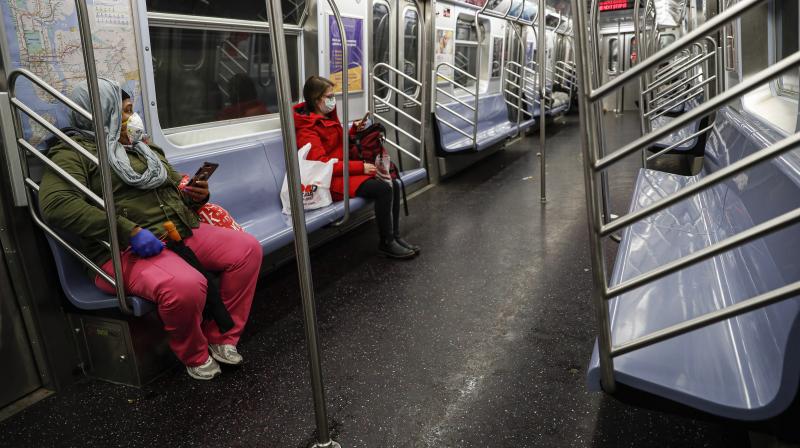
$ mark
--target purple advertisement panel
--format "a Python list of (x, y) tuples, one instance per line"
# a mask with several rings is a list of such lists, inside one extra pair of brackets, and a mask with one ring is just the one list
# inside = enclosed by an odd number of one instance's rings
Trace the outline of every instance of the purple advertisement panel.
[[(364, 52), (362, 33), (363, 19), (344, 17), (343, 22), (349, 51), (347, 68), (348, 90), (352, 92), (363, 90)], [(336, 84), (334, 88), (336, 93), (340, 93), (343, 78), (342, 55), (342, 42), (335, 16), (329, 16), (328, 26), (330, 37), (329, 41), (330, 71), (330, 79)]]

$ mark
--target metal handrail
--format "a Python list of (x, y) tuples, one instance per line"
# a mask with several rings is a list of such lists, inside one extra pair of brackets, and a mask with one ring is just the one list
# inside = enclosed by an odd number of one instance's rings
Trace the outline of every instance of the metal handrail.
[[(419, 127), (421, 136), (424, 129), (424, 113), (422, 110), (422, 103), (415, 98), (407, 94), (403, 91), (384, 81), (375, 75), (379, 69), (393, 73), (402, 79), (410, 82), (421, 89), (423, 87), (422, 83), (398, 69), (385, 63), (376, 63), (370, 74), (370, 91), (373, 93), (370, 99), (370, 110), (374, 112), (376, 110), (375, 103), (377, 101), (397, 113), (403, 116)], [(384, 118), (377, 114), (373, 113), (373, 117), (398, 132), (406, 136), (416, 143), (420, 145), (420, 153), (419, 157), (397, 143), (388, 139), (384, 140), (400, 151), (401, 151), (416, 161), (421, 163), (422, 159), (425, 155), (425, 144), (424, 139), (415, 136), (391, 121)], [(375, 86), (376, 80), (393, 92), (420, 107), (420, 117), (416, 118), (397, 107), (391, 103), (390, 98), (381, 98), (377, 93)]]
[[(120, 311), (129, 316), (132, 312), (125, 293), (115, 203), (113, 195), (112, 177), (108, 156), (106, 131), (103, 125), (98, 80), (87, 5), (85, 0), (76, 0), (78, 27), (83, 53), (83, 58), (92, 110), (99, 113), (90, 113), (69, 99), (30, 71), (23, 69), (17, 69), (11, 72), (8, 79), (11, 102), (18, 113), (14, 113), (15, 131), (17, 135), (23, 173), (28, 188), (25, 189), (28, 200), (28, 209), (35, 223), (63, 247), (114, 287)], [(87, 257), (64, 240), (39, 217), (32, 204), (36, 204), (30, 190), (38, 190), (38, 185), (31, 179), (25, 153), (33, 154), (61, 177), (88, 197), (105, 212), (110, 243), (111, 260), (114, 273), (113, 279)], [(96, 158), (87, 150), (59, 131), (52, 133), (82, 155), (98, 166), (101, 175), (102, 199), (39, 152), (25, 140), (19, 115), (21, 111), (41, 124), (46, 121), (16, 97), (16, 82), (20, 77), (24, 77), (43, 89), (61, 103), (86, 119), (92, 121), (94, 127), (98, 154)], [(56, 127), (49, 124), (44, 126), (52, 132)]]
[[(331, 439), (328, 422), (326, 399), (323, 381), (320, 344), (317, 329), (316, 304), (314, 298), (314, 288), (311, 269), (308, 238), (301, 189), (301, 178), (298, 157), (296, 133), (292, 109), (289, 71), (285, 37), (282, 20), (282, 2), (265, 0), (269, 22), (272, 26), (269, 35), (271, 46), (272, 58), (275, 64), (276, 82), (280, 118), (283, 128), (282, 137), (284, 149), (286, 172), (291, 209), (291, 217), (303, 312), (303, 319), (309, 362), (309, 366), (316, 425), (315, 441), (310, 448), (340, 448), (339, 444)], [(344, 47), (348, 46), (345, 31), (340, 29)], [(346, 145), (343, 151), (346, 155), (350, 150)], [(343, 72), (343, 83), (346, 87), (347, 80)], [(349, 189), (345, 181), (345, 192)], [(348, 66), (343, 64), (343, 71)], [(345, 174), (348, 168), (345, 164)]]
[(677, 142), (664, 149), (657, 152), (647, 158), (647, 162), (654, 159), (689, 141), (696, 137), (698, 137), (709, 131), (713, 128), (713, 124), (703, 129), (691, 134)]
[[(589, 42), (585, 25), (586, 3), (582, 0), (571, 0), (579, 35), (575, 42), (577, 47), (580, 90), (579, 100), (581, 109), (581, 140), (584, 157), (584, 176), (587, 198), (595, 296), (595, 308), (600, 328), (598, 338), (601, 378), (603, 388), (612, 393), (615, 388), (613, 358), (633, 351), (794, 296), (800, 292), (800, 282), (792, 283), (763, 294), (625, 342), (615, 346), (612, 341), (609, 313), (607, 301), (663, 277), (791, 225), (800, 221), (800, 209), (793, 210), (714, 244), (609, 288), (607, 282), (602, 238), (606, 237), (757, 165), (794, 149), (800, 144), (799, 132), (741, 159), (666, 197), (603, 225), (597, 191), (597, 176), (627, 156), (643, 149), (653, 142), (714, 111), (728, 102), (758, 88), (765, 83), (800, 65), (800, 50), (773, 65), (762, 70), (725, 92), (721, 92), (658, 130), (646, 134), (610, 154), (601, 157), (598, 150), (597, 131), (601, 123), (594, 104), (635, 78), (646, 76), (649, 70), (681, 49), (742, 15), (765, 0), (743, 0), (648, 59), (641, 61), (639, 66), (594, 89), (589, 64), (588, 49), (584, 49), (585, 42)], [(707, 78), (707, 83), (719, 78), (715, 75)], [(687, 138), (700, 135), (706, 129)]]
[[(439, 123), (444, 124), (465, 136), (471, 140), (474, 147), (477, 143), (477, 134), (478, 110), (479, 78), (454, 65), (447, 62), (440, 62), (436, 67), (434, 71), (434, 81), (436, 84), (434, 91), (434, 116)], [(453, 110), (443, 103), (438, 100), (438, 93), (443, 93), (465, 106), (473, 112), (473, 118), (472, 120)], [(472, 132), (468, 133), (452, 124), (439, 115), (439, 108), (442, 108), (452, 115), (467, 122), (472, 128)], [(454, 74), (457, 72), (474, 81), (475, 85), (474, 90), (464, 86), (445, 75), (441, 71), (442, 67), (452, 69)], [(464, 91), (474, 100), (474, 106), (471, 106), (467, 103), (455, 97), (455, 86)], [(454, 94), (452, 95), (444, 89), (438, 86), (440, 78), (454, 87)]]
[[(349, 44), (345, 28), (342, 17), (335, 0), (326, 0), (336, 21), (342, 47), (341, 59), (342, 77), (342, 108), (343, 126), (347, 126), (349, 122), (349, 78), (348, 74), (349, 60)], [(348, 129), (344, 129), (342, 138), (343, 142), (343, 186), (343, 200), (344, 214), (341, 219), (330, 224), (334, 227), (342, 226), (349, 221), (350, 215), (349, 170), (349, 133)]]

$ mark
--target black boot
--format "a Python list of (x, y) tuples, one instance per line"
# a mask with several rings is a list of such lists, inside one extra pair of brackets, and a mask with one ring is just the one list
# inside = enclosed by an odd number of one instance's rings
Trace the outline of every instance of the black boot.
[(413, 251), (415, 254), (419, 254), (420, 250), (420, 247), (412, 244), (406, 241), (402, 238), (398, 236), (395, 236), (395, 242), (396, 242), (401, 246), (408, 249)]
[(378, 248), (379, 252), (388, 257), (392, 258), (401, 259), (410, 258), (416, 255), (414, 251), (401, 245), (393, 239), (388, 240), (384, 240), (380, 243)]

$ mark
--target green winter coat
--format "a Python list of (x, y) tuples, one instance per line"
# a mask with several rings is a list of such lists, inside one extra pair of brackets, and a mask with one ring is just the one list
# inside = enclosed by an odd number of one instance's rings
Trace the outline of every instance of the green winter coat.
[[(165, 235), (164, 221), (171, 220), (184, 238), (192, 235), (191, 229), (199, 227), (199, 221), (195, 211), (204, 203), (197, 203), (183, 196), (177, 187), (182, 177), (167, 161), (161, 148), (151, 147), (168, 169), (168, 179), (162, 186), (152, 190), (142, 190), (126, 184), (112, 171), (112, 182), (117, 215), (117, 224), (120, 246), (123, 250), (128, 247), (132, 230), (137, 226), (149, 230), (158, 237)], [(110, 251), (101, 241), (108, 241), (107, 223), (105, 211), (98, 207), (81, 192), (50, 169), (46, 169), (43, 175), (39, 197), (41, 211), (46, 222), (60, 229), (68, 231), (81, 237), (85, 255), (101, 266), (111, 258)], [(49, 150), (48, 157), (77, 180), (91, 189), (96, 194), (102, 198), (102, 182), (99, 168), (66, 144), (60, 143)], [(146, 162), (138, 153), (127, 151), (132, 168), (141, 174), (146, 167)], [(92, 140), (78, 136), (72, 138), (93, 154), (97, 156), (96, 143)]]

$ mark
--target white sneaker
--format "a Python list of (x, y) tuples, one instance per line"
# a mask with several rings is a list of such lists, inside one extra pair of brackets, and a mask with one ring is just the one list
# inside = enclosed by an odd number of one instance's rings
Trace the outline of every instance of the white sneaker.
[(210, 380), (222, 373), (219, 365), (210, 355), (206, 362), (201, 365), (193, 367), (187, 366), (187, 373), (193, 378), (199, 380)]
[(209, 347), (211, 352), (211, 356), (216, 360), (222, 363), (232, 365), (240, 365), (243, 361), (243, 357), (237, 352), (236, 346), (228, 344), (210, 344)]

